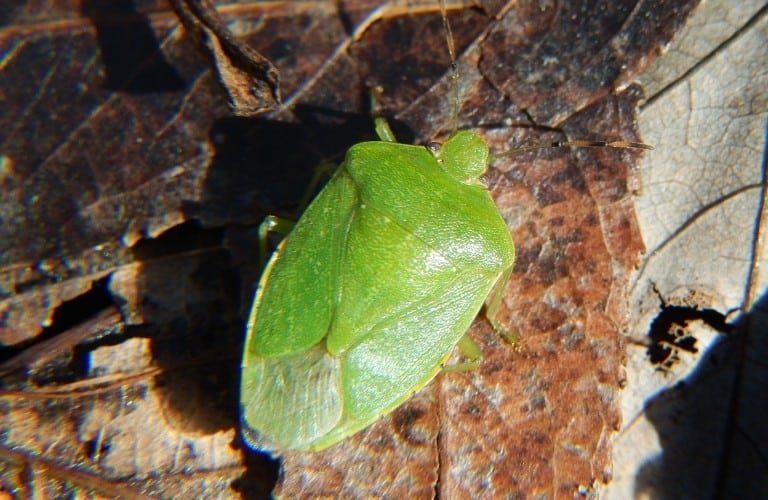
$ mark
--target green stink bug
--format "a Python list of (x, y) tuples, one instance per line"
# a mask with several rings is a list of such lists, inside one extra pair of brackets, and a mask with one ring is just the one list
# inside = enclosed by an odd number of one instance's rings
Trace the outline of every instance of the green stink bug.
[[(509, 231), (488, 191), (478, 178), (487, 170), (488, 148), (482, 138), (468, 131), (459, 131), (437, 150), (382, 140), (353, 145), (339, 169), (309, 207), (269, 261), (261, 279), (248, 324), (242, 371), (242, 428), (246, 441), (255, 448), (321, 450), (360, 430), (397, 407), (437, 374), (444, 362), (469, 327), (495, 284), (506, 284), (514, 261), (514, 247)], [(392, 139), (379, 125), (381, 138)]]
[[(243, 437), (251, 447), (264, 450), (321, 450), (366, 427), (393, 410), (432, 379), (463, 335), (495, 284), (498, 288), (488, 312), (492, 323), (514, 259), (514, 248), (509, 232), (487, 190), (478, 180), (488, 163), (488, 147), (482, 138), (470, 132), (457, 132), (439, 149), (397, 144), (382, 123), (376, 128), (382, 141), (354, 145), (330, 182), (314, 201), (268, 263), (261, 279), (248, 323), (242, 368), (241, 413)], [(570, 141), (551, 145), (585, 147), (643, 147), (629, 142)]]
[[(377, 117), (375, 130), (381, 140), (353, 145), (335, 173), (277, 249), (263, 271), (247, 325), (241, 375), (241, 429), (246, 443), (254, 449), (319, 451), (338, 442), (394, 410), (438, 373), (457, 343), (477, 360), (482, 354), (465, 334), (490, 293), (497, 287), (487, 315), (496, 329), (500, 327), (495, 317), (514, 262), (514, 245), (508, 229), (486, 187), (480, 182), (489, 162), (489, 148), (483, 139), (474, 133), (459, 130), (440, 147), (397, 144), (387, 122)], [(444, 3), (440, 3), (456, 93), (455, 50)], [(458, 109), (458, 95), (454, 95), (454, 118)]]

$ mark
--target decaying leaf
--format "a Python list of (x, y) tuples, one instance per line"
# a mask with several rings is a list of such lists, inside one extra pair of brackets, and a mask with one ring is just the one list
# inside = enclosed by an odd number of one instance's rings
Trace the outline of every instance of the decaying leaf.
[(766, 125), (768, 117), (768, 72), (767, 68), (768, 10), (764, 2), (705, 2), (666, 54), (643, 77), (649, 100), (637, 119), (644, 138), (657, 147), (640, 163), (644, 189), (636, 203), (639, 222), (648, 251), (630, 288), (631, 337), (641, 340), (671, 305), (698, 319), (677, 327), (697, 353), (679, 349), (678, 359), (663, 371), (649, 364), (646, 345), (632, 346), (628, 351), (628, 390), (621, 395), (625, 423), (618, 437), (615, 457), (616, 479), (605, 492), (608, 499), (644, 495), (666, 499), (683, 495), (701, 497), (753, 497), (768, 489), (764, 445), (768, 440), (767, 409), (764, 402), (766, 340), (766, 249)]
[(279, 76), (277, 70), (269, 60), (244, 42), (235, 37), (218, 14), (214, 6), (207, 0), (172, 0), (172, 4), (182, 24), (188, 33), (195, 36), (210, 54), (222, 87), (227, 91), (230, 107), (236, 116), (255, 116), (275, 108), (280, 103)]
[[(71, 488), (165, 496), (264, 495), (271, 489), (276, 466), (239, 445), (235, 399), (243, 320), (257, 275), (256, 226), (267, 212), (291, 212), (316, 163), (340, 159), (347, 147), (372, 133), (366, 106), (369, 86), (384, 87), (383, 108), (392, 115), (400, 140), (424, 142), (451, 131), (452, 108), (448, 58), (440, 15), (432, 1), (413, 5), (369, 1), (217, 4), (217, 10), (233, 33), (271, 61), (280, 71), (284, 105), (263, 119), (231, 117), (212, 69), (167, 6), (149, 1), (103, 7), (88, 1), (81, 11), (58, 4), (43, 12), (32, 3), (5, 13), (0, 38), (3, 111), (0, 225), (0, 338), (6, 359), (45, 338), (70, 332), (55, 313), (103, 282), (93, 302), (120, 308), (121, 327), (100, 331), (46, 372), (26, 367), (28, 379), (3, 379), (0, 456), (4, 489), (64, 492)], [(518, 349), (501, 341), (482, 319), (471, 330), (487, 357), (477, 372), (444, 374), (390, 416), (325, 453), (285, 455), (276, 493), (289, 497), (313, 495), (443, 497), (518, 495), (573, 496), (610, 477), (611, 434), (619, 428), (618, 389), (622, 382), (623, 330), (629, 318), (627, 288), (644, 246), (633, 205), (636, 152), (621, 150), (546, 150), (506, 157), (516, 145), (572, 138), (637, 140), (634, 111), (642, 93), (629, 83), (669, 41), (696, 2), (606, 2), (604, 9), (587, 2), (482, 2), (482, 9), (452, 4), (450, 16), (460, 54), (460, 127), (477, 127), (498, 154), (487, 180), (517, 243), (519, 258), (504, 301), (508, 322), (522, 339)], [(153, 46), (154, 50), (119, 64), (130, 47)], [(74, 313), (84, 321), (107, 306), (98, 305)], [(124, 37), (107, 36), (120, 26)]]

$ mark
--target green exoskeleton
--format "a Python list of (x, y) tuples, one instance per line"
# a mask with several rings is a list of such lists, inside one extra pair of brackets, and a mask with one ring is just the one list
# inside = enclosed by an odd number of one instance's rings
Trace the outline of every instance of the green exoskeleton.
[(257, 447), (272, 446), (277, 449), (319, 450), (338, 442), (396, 408), (440, 371), (442, 365), (469, 327), (495, 284), (506, 285), (513, 264), (514, 248), (510, 233), (486, 187), (479, 180), (488, 163), (488, 148), (483, 139), (468, 131), (459, 131), (437, 150), (382, 140), (354, 145), (333, 177), (315, 199), (269, 261), (261, 279), (248, 324), (242, 371), (242, 429), (247, 441)]

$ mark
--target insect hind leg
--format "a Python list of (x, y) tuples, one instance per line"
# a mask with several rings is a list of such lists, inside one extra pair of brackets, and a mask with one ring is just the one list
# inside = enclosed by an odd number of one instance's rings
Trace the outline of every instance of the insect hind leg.
[(471, 338), (466, 332), (461, 338), (457, 345), (462, 354), (468, 359), (468, 361), (447, 365), (443, 367), (443, 371), (448, 372), (459, 372), (470, 371), (478, 368), (484, 358), (482, 350)]

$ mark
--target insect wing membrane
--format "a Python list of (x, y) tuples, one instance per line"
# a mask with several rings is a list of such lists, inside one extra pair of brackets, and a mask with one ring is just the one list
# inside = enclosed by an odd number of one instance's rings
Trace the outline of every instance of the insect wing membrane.
[(320, 342), (326, 335), (333, 313), (344, 237), (353, 206), (357, 203), (354, 187), (347, 177), (335, 177), (318, 195), (279, 250), (272, 257), (261, 279), (248, 324), (242, 365), (241, 406), (243, 434), (251, 446), (258, 449), (304, 448), (312, 441), (328, 432), (339, 420), (342, 410), (340, 361), (326, 352), (324, 343)]
[(242, 370), (242, 395), (243, 435), (251, 447), (262, 449), (305, 449), (310, 443), (328, 433), (340, 420), (343, 405), (341, 391), (339, 359), (328, 354), (321, 343), (306, 351), (292, 356), (276, 358), (251, 357)]

